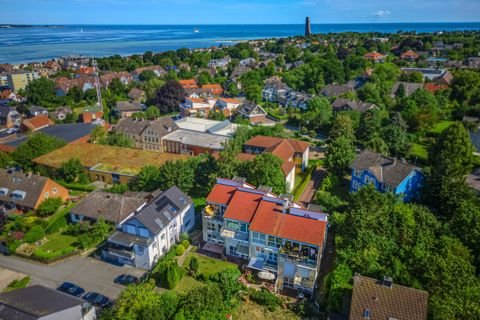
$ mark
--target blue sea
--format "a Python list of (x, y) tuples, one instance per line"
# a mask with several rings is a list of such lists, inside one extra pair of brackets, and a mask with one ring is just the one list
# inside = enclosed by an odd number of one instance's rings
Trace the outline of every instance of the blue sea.
[[(107, 56), (116, 54), (127, 55), (149, 51), (157, 52), (181, 48), (197, 48), (233, 44), (238, 41), (253, 39), (275, 38), (302, 35), (304, 31), (304, 25), (202, 25), (198, 26), (174, 25), (68, 25), (57, 28), (34, 27), (26, 28), (0, 28), (0, 63), (14, 63), (38, 61), (42, 61), (65, 55)], [(461, 30), (480, 30), (480, 23), (377, 23), (373, 24), (312, 24), (312, 33), (353, 32), (371, 32), (394, 33), (401, 31), (431, 32)], [(194, 32), (195, 27), (199, 29), (198, 33)]]

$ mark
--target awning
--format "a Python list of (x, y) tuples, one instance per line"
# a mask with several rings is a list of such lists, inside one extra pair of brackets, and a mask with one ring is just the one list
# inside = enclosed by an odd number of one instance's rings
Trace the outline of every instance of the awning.
[(261, 279), (268, 280), (273, 280), (275, 279), (275, 275), (272, 273), (264, 271), (260, 272), (259, 272), (257, 276)]
[(259, 258), (251, 258), (249, 262), (248, 267), (249, 268), (261, 271), (264, 269), (265, 262), (263, 259)]

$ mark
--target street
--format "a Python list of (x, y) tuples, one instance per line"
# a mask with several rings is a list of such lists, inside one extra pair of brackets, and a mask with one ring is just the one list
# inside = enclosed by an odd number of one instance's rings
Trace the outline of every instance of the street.
[(12, 256), (0, 256), (0, 267), (31, 276), (32, 279), (31, 284), (41, 284), (53, 288), (57, 288), (62, 282), (67, 281), (77, 284), (87, 291), (94, 291), (104, 295), (112, 299), (116, 299), (125, 287), (118, 285), (113, 282), (114, 278), (123, 273), (141, 277), (145, 271), (140, 269), (126, 266), (122, 267), (115, 266), (93, 258), (77, 256), (52, 265), (46, 265)]

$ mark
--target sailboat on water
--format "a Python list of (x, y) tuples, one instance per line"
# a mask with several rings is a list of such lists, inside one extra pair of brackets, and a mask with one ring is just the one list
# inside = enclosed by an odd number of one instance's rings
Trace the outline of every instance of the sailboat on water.
[(195, 27), (194, 29), (194, 33), (199, 33), (200, 31), (198, 27)]

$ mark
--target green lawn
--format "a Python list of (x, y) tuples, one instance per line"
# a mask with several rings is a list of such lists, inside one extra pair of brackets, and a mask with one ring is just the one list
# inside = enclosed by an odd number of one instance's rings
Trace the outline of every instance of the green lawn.
[(190, 290), (203, 285), (203, 283), (197, 280), (190, 276), (184, 276), (174, 289), (175, 292), (181, 293), (185, 293), (189, 291)]
[(59, 218), (62, 216), (64, 216), (68, 215), (71, 209), (75, 204), (76, 203), (71, 203), (71, 204), (65, 207), (60, 208), (56, 213), (52, 215), (47, 218), (48, 224), (46, 228), (44, 229), (46, 229)]
[(65, 235), (61, 234), (61, 232), (57, 232), (46, 236), (46, 237), (49, 241), (41, 246), (39, 247), (42, 249), (46, 251), (59, 251), (69, 246), (75, 246), (73, 245), (76, 241), (77, 243), (77, 238), (73, 236)]
[(427, 146), (423, 144), (415, 143), (413, 143), (411, 147), (410, 153), (412, 157), (417, 157), (422, 160), (428, 160), (428, 153)]
[(456, 123), (453, 121), (443, 120), (436, 124), (430, 131), (431, 133), (435, 134), (439, 134), (441, 133), (454, 123)]
[(239, 267), (232, 263), (224, 261), (217, 259), (207, 257), (194, 253), (189, 252), (187, 257), (184, 262), (183, 267), (187, 267), (192, 256), (196, 256), (199, 262), (199, 266), (198, 273), (204, 274), (207, 278), (212, 274), (228, 269), (236, 269)]
[(295, 201), (297, 201), (300, 197), (311, 179), (312, 174), (315, 168), (315, 166), (311, 166), (304, 172), (302, 172), (296, 175), (295, 180), (295, 185), (293, 190), (294, 200)]

